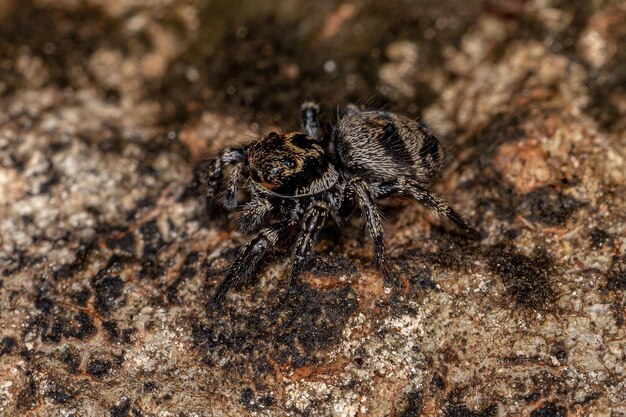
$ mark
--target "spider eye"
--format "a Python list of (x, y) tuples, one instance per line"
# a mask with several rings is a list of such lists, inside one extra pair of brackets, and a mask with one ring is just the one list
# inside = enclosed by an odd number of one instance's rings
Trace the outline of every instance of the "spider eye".
[(283, 165), (284, 165), (289, 168), (292, 169), (296, 166), (296, 163), (294, 159), (289, 157), (285, 157), (282, 161)]
[(270, 169), (269, 173), (274, 176), (278, 176), (282, 174), (283, 170), (279, 167), (274, 167)]

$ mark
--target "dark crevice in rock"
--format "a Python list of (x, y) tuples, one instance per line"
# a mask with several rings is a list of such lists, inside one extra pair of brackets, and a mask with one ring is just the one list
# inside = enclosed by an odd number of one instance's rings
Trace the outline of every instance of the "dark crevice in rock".
[(555, 271), (554, 259), (546, 252), (539, 250), (532, 256), (527, 256), (519, 253), (513, 248), (503, 245), (498, 245), (491, 248), (488, 256), (489, 267), (499, 275), (507, 292), (518, 306), (527, 308), (540, 310), (546, 308), (549, 303), (554, 300), (555, 294), (552, 288), (552, 282)]
[(554, 403), (550, 402), (535, 410), (531, 411), (530, 417), (567, 417), (567, 409), (564, 407)]
[(538, 221), (551, 226), (562, 226), (572, 214), (577, 210), (585, 206), (585, 203), (579, 201), (572, 197), (567, 196), (550, 187), (542, 187), (531, 192), (522, 197), (521, 210), (530, 212), (529, 219), (534, 221)]
[(348, 287), (327, 291), (321, 291), (302, 286), (297, 293), (284, 298), (272, 307), (268, 299), (268, 307), (263, 307), (254, 313), (248, 314), (235, 314), (230, 311), (229, 316), (216, 320), (216, 316), (211, 324), (203, 324), (197, 321), (191, 323), (195, 341), (199, 350), (209, 354), (204, 360), (208, 363), (213, 363), (227, 351), (248, 356), (256, 352), (263, 352), (263, 359), (254, 364), (262, 374), (273, 371), (264, 358), (269, 357), (280, 364), (289, 363), (293, 369), (317, 362), (316, 353), (329, 348), (339, 342), (344, 327), (349, 317), (355, 312), (357, 305), (354, 292)]
[(14, 338), (6, 336), (0, 340), (0, 356), (7, 355), (12, 353), (16, 351), (17, 346), (17, 342)]
[(619, 257), (613, 257), (611, 266), (606, 275), (607, 283), (607, 288), (610, 290), (619, 290), (626, 291), (626, 255)]
[(397, 417), (420, 417), (421, 415), (424, 404), (422, 391), (413, 391), (407, 394), (406, 401), (406, 406), (402, 412)]
[(496, 405), (489, 406), (482, 410), (478, 411), (473, 411), (466, 406), (462, 405), (455, 404), (447, 406), (444, 410), (444, 415), (447, 417), (490, 417), (495, 416), (498, 409)]
[(86, 372), (93, 376), (97, 378), (102, 378), (108, 374), (112, 366), (111, 362), (107, 360), (97, 359), (92, 359), (87, 362), (86, 368)]
[(52, 389), (47, 392), (47, 396), (56, 404), (65, 404), (71, 401), (75, 397), (75, 393), (68, 390), (67, 387), (60, 386), (56, 386), (56, 387)]
[(131, 408), (132, 401), (128, 398), (121, 398), (118, 402), (111, 410), (111, 417), (124, 417), (128, 416)]

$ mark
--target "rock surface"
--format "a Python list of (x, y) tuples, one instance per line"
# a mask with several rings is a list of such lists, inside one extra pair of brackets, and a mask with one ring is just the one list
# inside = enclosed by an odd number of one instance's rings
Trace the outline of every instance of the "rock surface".
[[(447, 416), (626, 416), (626, 47), (626, 2), (482, 1), (362, 2), (198, 2), (190, 0), (0, 1), (0, 416)], [(246, 236), (234, 231), (234, 214), (207, 215), (202, 198), (190, 191), (193, 165), (228, 144), (245, 141), (266, 130), (296, 128), (300, 101), (319, 99), (329, 120), (337, 107), (353, 101), (421, 117), (449, 144), (449, 167), (434, 187), (483, 231), (482, 242), (470, 242), (412, 201), (393, 200), (386, 203), (387, 241), (395, 274), (407, 277), (411, 289), (404, 295), (386, 293), (370, 257), (372, 249), (358, 218), (341, 229), (328, 223), (300, 292), (285, 298), (287, 255), (277, 250), (255, 279), (230, 293), (221, 313), (207, 314), (206, 304)]]

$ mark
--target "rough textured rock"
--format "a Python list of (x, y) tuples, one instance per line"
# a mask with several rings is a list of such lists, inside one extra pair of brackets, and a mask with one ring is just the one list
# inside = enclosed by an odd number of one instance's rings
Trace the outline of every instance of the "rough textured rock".
[[(29, 0), (0, 2), (0, 415), (7, 416), (473, 416), (626, 416), (626, 135), (626, 48), (626, 3), (545, 1), (421, 2), (251, 2)], [(299, 103), (312, 97), (322, 102), (329, 120), (337, 107), (352, 101), (424, 118), (449, 144), (449, 166), (435, 188), (482, 230), (485, 239), (473, 243), (411, 201), (393, 200), (384, 204), (393, 272), (406, 276), (411, 288), (403, 295), (385, 292), (358, 217), (339, 232), (333, 223), (326, 228), (300, 293), (286, 296), (284, 274), (289, 259), (277, 250), (254, 279), (231, 293), (221, 313), (207, 314), (206, 304), (246, 236), (233, 231), (234, 214), (207, 215), (202, 199), (190, 187), (193, 164), (226, 145), (247, 140), (261, 131), (296, 128)]]

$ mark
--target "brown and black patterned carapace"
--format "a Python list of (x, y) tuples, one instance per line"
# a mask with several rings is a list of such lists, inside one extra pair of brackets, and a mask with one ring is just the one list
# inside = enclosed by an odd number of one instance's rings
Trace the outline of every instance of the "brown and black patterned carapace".
[[(429, 184), (441, 170), (444, 153), (441, 144), (424, 124), (393, 113), (381, 111), (363, 111), (355, 106), (348, 106), (327, 139), (319, 136), (318, 105), (306, 103), (301, 107), (302, 132), (271, 133), (245, 146), (225, 149), (206, 165), (202, 175), (207, 191), (207, 199), (213, 199), (223, 187), (221, 202), (227, 208), (236, 207), (239, 186), (244, 180), (252, 200), (242, 210), (238, 225), (241, 230), (248, 232), (266, 225), (241, 250), (213, 297), (211, 309), (219, 306), (229, 289), (254, 271), (269, 249), (278, 244), (291, 246), (292, 264), (289, 277), (293, 286), (314, 249), (319, 231), (329, 216), (334, 218), (338, 225), (359, 206), (368, 232), (373, 240), (375, 261), (387, 283), (393, 283), (385, 247), (382, 215), (375, 200), (395, 195), (402, 195), (412, 197), (440, 215), (448, 218), (472, 238), (480, 238), (479, 234), (448, 204), (428, 191)], [(224, 182), (224, 174), (227, 166), (232, 167), (229, 178)], [(267, 222), (270, 213), (275, 215), (275, 221)]]
[(337, 183), (339, 174), (323, 149), (314, 138), (304, 133), (294, 132), (279, 134), (272, 132), (251, 145), (248, 150), (244, 163), (248, 168), (252, 179), (262, 187), (276, 195), (288, 197), (301, 197), (317, 194), (329, 189)]

